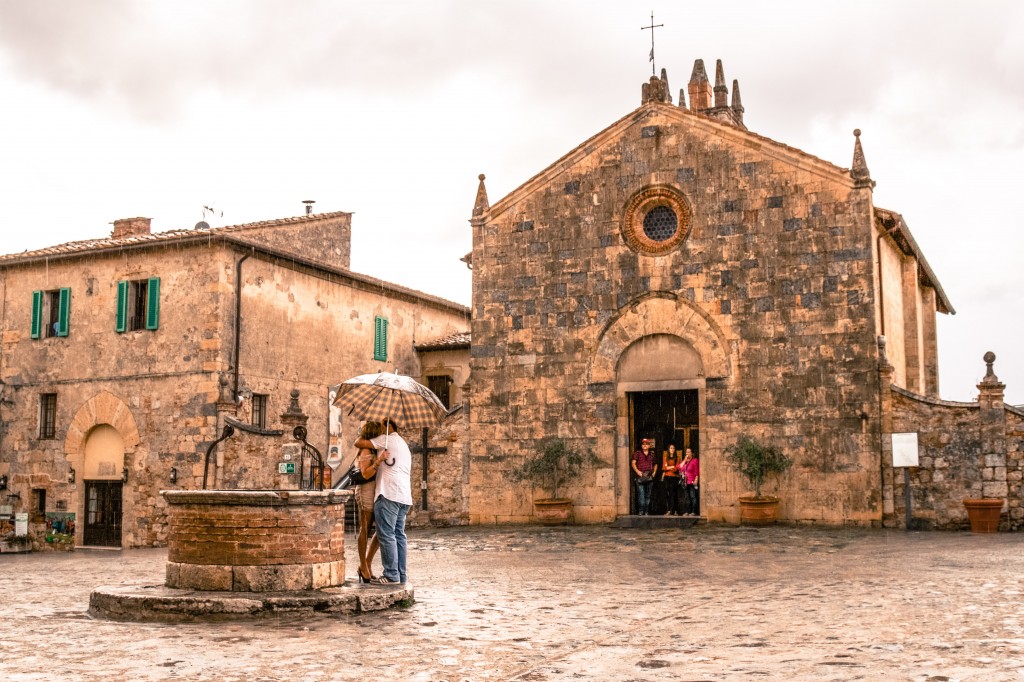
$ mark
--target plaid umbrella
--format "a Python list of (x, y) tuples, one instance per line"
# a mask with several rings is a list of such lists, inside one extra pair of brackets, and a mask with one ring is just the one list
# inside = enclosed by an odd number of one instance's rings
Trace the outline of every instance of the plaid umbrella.
[(361, 420), (382, 421), (389, 417), (402, 429), (434, 426), (447, 415), (447, 411), (440, 399), (426, 387), (407, 376), (383, 372), (357, 376), (342, 383), (334, 404), (347, 409), (347, 414)]

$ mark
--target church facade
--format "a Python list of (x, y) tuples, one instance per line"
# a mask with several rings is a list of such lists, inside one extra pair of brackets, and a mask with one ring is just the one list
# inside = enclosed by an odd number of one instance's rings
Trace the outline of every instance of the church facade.
[(724, 451), (744, 434), (778, 447), (797, 461), (775, 490), (782, 499), (781, 517), (796, 522), (875, 524), (894, 515), (896, 504), (882, 415), (891, 385), (909, 395), (940, 403), (935, 316), (955, 311), (900, 214), (874, 205), (871, 179), (857, 130), (848, 169), (747, 130), (737, 81), (728, 89), (720, 61), (713, 86), (700, 59), (675, 104), (664, 72), (642, 86), (642, 104), (492, 204), (481, 176), (473, 216), (473, 277), (468, 521), (475, 523), (530, 521), (534, 491), (510, 484), (501, 474), (553, 436), (593, 452), (607, 464), (586, 471), (574, 486), (577, 522), (605, 522), (636, 511), (629, 459), (642, 438), (654, 438), (659, 455), (669, 442), (698, 451), (702, 467), (701, 514), (711, 521), (738, 521), (738, 497), (751, 492), (724, 460)]

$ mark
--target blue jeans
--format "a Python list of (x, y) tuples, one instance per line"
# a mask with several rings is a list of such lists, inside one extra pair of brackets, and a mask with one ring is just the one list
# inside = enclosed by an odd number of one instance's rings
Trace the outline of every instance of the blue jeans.
[(407, 578), (407, 539), (405, 531), (405, 523), (410, 506), (392, 501), (382, 496), (377, 496), (374, 505), (374, 513), (384, 577), (393, 582), (405, 583)]
[(652, 479), (643, 480), (637, 479), (637, 505), (639, 514), (645, 514), (649, 513), (649, 509), (651, 498), (651, 494), (653, 483)]

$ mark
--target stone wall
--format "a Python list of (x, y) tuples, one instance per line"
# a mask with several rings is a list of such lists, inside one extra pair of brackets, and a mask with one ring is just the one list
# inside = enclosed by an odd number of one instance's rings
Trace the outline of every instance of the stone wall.
[(420, 484), (422, 475), (422, 448), (421, 439), (417, 438), (411, 443), (414, 447), (412, 473), (412, 488), (414, 504), (409, 517), (410, 525), (454, 526), (468, 524), (468, 493), (467, 484), (469, 477), (469, 441), (467, 437), (467, 409), (463, 407), (450, 416), (438, 427), (430, 430), (429, 435), (430, 454), (427, 481), (427, 509), (423, 510), (423, 491)]
[(892, 467), (892, 433), (917, 433), (919, 466), (908, 468), (911, 498), (911, 524), (915, 527), (953, 530), (969, 528), (969, 523), (963, 503), (964, 498), (996, 498), (1005, 500), (1001, 530), (1017, 530), (1024, 527), (1024, 492), (1021, 487), (1024, 470), (1024, 414), (1003, 402), (1003, 387), (992, 371), (992, 354), (987, 376), (979, 386), (979, 401), (970, 403), (944, 401), (915, 394), (893, 385), (883, 404), (886, 415), (882, 446), (884, 525), (906, 527), (904, 469)]

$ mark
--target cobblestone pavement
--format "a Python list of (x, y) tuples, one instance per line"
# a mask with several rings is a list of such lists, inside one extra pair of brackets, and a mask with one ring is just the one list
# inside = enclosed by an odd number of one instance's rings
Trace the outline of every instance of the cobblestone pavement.
[(415, 529), (411, 532), (410, 574), (418, 601), (411, 608), (341, 617), (285, 617), (255, 622), (164, 624), (119, 623), (90, 619), (85, 612), (90, 591), (99, 584), (161, 583), (166, 550), (0, 555), (0, 680), (430, 680), (738, 680), (750, 678), (801, 680), (1024, 680), (1024, 534), (906, 533), (901, 531), (791, 527), (759, 529), (705, 525), (694, 529), (616, 530), (604, 527)]

